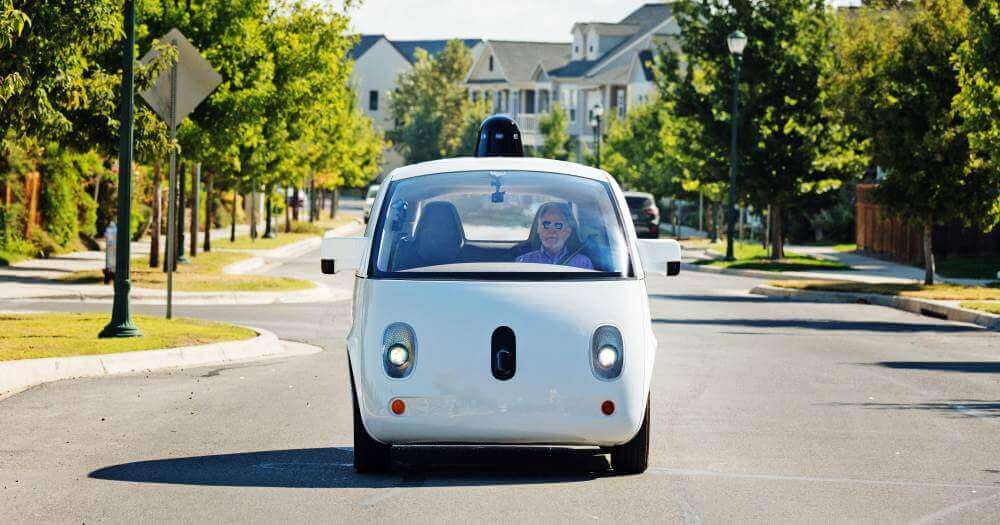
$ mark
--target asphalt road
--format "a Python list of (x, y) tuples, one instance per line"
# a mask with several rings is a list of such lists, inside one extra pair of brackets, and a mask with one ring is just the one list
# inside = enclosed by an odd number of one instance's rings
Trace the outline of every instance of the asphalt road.
[[(482, 449), (426, 448), (400, 450), (393, 475), (357, 476), (351, 466), (351, 406), (343, 341), (349, 322), (350, 302), (256, 306), (176, 307), (178, 315), (240, 322), (270, 329), (283, 338), (320, 345), (327, 351), (313, 355), (239, 365), (47, 384), (0, 401), (0, 522), (275, 522), (406, 521), (423, 522), (516, 521), (798, 522), (996, 522), (1000, 505), (1000, 334), (875, 306), (792, 303), (746, 295), (756, 280), (687, 272), (678, 278), (651, 278), (650, 299), (660, 348), (654, 374), (651, 469), (640, 477), (611, 474), (606, 457), (585, 449)], [(273, 270), (274, 274), (322, 279), (315, 253)], [(0, 303), (0, 309), (106, 310), (109, 306), (74, 303)], [(349, 287), (351, 275), (339, 274), (327, 283)], [(135, 311), (159, 313), (161, 308), (137, 306)]]

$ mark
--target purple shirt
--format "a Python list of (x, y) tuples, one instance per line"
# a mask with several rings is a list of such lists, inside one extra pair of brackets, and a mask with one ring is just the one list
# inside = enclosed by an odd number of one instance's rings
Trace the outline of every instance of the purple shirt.
[[(568, 254), (568, 250), (564, 247), (561, 253), (555, 257), (550, 257), (547, 251), (543, 248), (527, 253), (516, 258), (516, 262), (546, 264), (556, 264)], [(592, 263), (588, 257), (578, 253), (564, 264), (570, 266), (579, 268), (592, 270), (594, 269)]]

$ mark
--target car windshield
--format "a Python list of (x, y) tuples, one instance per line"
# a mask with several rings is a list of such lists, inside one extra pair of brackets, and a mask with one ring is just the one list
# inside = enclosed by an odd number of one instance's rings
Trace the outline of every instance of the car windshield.
[(520, 171), (504, 172), (477, 171), (428, 175), (400, 180), (390, 185), (375, 233), (375, 250), (372, 255), (374, 277), (441, 277), (445, 275), (479, 277), (486, 273), (507, 278), (540, 278), (544, 279), (626, 277), (629, 272), (629, 257), (622, 226), (610, 186), (605, 182), (564, 174)]

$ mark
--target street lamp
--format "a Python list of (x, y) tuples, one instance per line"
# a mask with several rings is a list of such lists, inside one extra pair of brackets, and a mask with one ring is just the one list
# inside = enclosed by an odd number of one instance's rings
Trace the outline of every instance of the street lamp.
[(130, 291), (130, 245), (129, 240), (132, 192), (131, 186), (132, 172), (134, 112), (134, 57), (135, 35), (135, 0), (130, 0), (125, 3), (124, 22), (125, 38), (123, 45), (123, 66), (121, 92), (122, 96), (119, 133), (120, 137), (119, 151), (118, 222), (120, 232), (116, 237), (114, 296), (111, 320), (98, 335), (102, 338), (143, 336), (142, 332), (133, 324), (130, 313), (129, 295)]
[(596, 168), (600, 169), (601, 164), (600, 159), (601, 127), (601, 118), (603, 115), (604, 109), (599, 101), (592, 109), (592, 118), (590, 122), (593, 132), (595, 144), (595, 160)]
[(742, 60), (742, 55), (748, 40), (745, 34), (738, 30), (730, 34), (727, 39), (728, 48), (733, 58), (734, 64), (733, 97), (731, 132), (731, 160), (729, 194), (729, 202), (727, 208), (727, 247), (725, 261), (734, 261), (734, 243), (736, 212), (735, 202), (736, 198), (736, 179), (738, 170), (737, 137), (739, 117), (738, 108), (739, 83)]

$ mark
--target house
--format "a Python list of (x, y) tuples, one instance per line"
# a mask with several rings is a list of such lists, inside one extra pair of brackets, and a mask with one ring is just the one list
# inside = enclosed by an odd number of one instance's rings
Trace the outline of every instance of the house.
[(474, 99), (485, 97), (492, 102), (495, 111), (511, 114), (520, 124), (525, 146), (538, 147), (544, 142), (538, 127), (538, 117), (550, 111), (553, 103), (557, 102), (567, 109), (570, 135), (576, 139), (577, 159), (582, 158), (582, 143), (593, 143), (592, 110), (599, 102), (606, 114), (613, 113), (623, 118), (630, 107), (643, 103), (655, 90), (652, 67), (654, 51), (662, 44), (676, 47), (680, 30), (669, 3), (650, 3), (644, 5), (618, 22), (580, 22), (572, 26), (572, 43), (518, 42), (487, 40), (479, 58), (473, 63), (465, 83)]
[[(372, 119), (375, 125), (385, 131), (391, 130), (394, 126), (388, 104), (392, 93), (396, 88), (396, 81), (400, 74), (411, 71), (416, 59), (417, 49), (423, 49), (433, 56), (444, 50), (448, 40), (390, 40), (384, 35), (361, 35), (357, 43), (348, 54), (349, 58), (355, 62), (352, 77), (352, 82), (358, 97), (358, 103), (363, 112)], [(404, 158), (394, 149), (386, 152), (383, 169), (385, 173), (404, 164)], [(466, 39), (461, 41), (472, 51), (474, 59), (479, 56), (484, 44), (480, 39)]]

